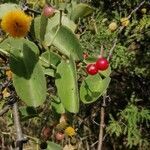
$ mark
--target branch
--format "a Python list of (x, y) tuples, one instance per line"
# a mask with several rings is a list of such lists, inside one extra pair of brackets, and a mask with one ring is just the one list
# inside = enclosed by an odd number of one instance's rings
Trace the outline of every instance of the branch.
[(142, 2), (133, 10), (132, 11), (127, 18), (129, 19), (133, 13), (135, 13), (145, 2), (145, 0)]
[(115, 47), (117, 43), (117, 37), (114, 41), (114, 43), (112, 47), (109, 52), (109, 54), (107, 58), (108, 62), (109, 61), (111, 57)]
[(1, 116), (7, 112), (9, 110), (10, 106), (9, 105), (5, 106), (1, 111), (0, 109), (0, 116)]
[[(8, 100), (5, 104), (7, 105), (1, 110), (0, 111), (0, 116), (1, 116), (7, 112), (10, 108), (16, 101), (14, 99), (10, 98), (9, 101)], [(3, 84), (5, 85), (2, 85), (2, 87), (0, 87), (0, 91), (3, 87), (3, 86), (6, 86), (7, 85), (8, 87), (9, 82), (7, 81)]]
[(22, 150), (23, 148), (24, 137), (23, 136), (21, 127), (19, 114), (18, 110), (18, 106), (17, 102), (13, 104), (13, 109), (14, 123), (16, 131), (17, 136), (17, 140), (16, 144), (17, 150)]
[(98, 146), (97, 150), (102, 150), (103, 136), (104, 129), (105, 125), (104, 118), (105, 120), (105, 113), (106, 101), (106, 97), (107, 99), (106, 92), (103, 96), (103, 102), (101, 107), (100, 116), (100, 122), (99, 135)]
[[(145, 2), (144, 0), (143, 2), (142, 2), (133, 10), (132, 11), (128, 16), (127, 18), (129, 18), (127, 19), (131, 18), (132, 14), (136, 12)], [(117, 37), (114, 41), (114, 43), (111, 49), (110, 50), (107, 60), (109, 61), (110, 57), (112, 56), (112, 54), (117, 42)], [(121, 26), (119, 29), (118, 33), (121, 33), (124, 28), (124, 26)]]

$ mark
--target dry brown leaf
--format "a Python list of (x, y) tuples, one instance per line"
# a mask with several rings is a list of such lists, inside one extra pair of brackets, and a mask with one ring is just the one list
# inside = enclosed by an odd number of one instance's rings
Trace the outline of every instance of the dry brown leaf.
[(6, 98), (10, 96), (10, 93), (9, 93), (7, 88), (5, 88), (2, 92), (3, 98)]
[(64, 145), (66, 146), (62, 149), (65, 150), (75, 150), (75, 147), (70, 144), (68, 145)]
[(6, 70), (6, 75), (9, 80), (13, 79), (12, 78), (12, 71), (10, 70)]

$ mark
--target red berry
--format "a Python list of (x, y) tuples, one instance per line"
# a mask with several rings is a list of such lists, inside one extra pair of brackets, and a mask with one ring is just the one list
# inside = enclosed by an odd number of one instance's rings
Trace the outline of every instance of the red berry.
[(83, 53), (83, 58), (86, 59), (88, 58), (88, 53), (83, 52), (85, 53)]
[(106, 58), (100, 57), (102, 58), (99, 58), (96, 62), (96, 67), (98, 70), (102, 70), (102, 71), (107, 69), (109, 67), (109, 63)]
[(64, 134), (60, 132), (57, 132), (55, 135), (56, 140), (60, 141), (64, 139)]
[(43, 15), (47, 17), (53, 16), (55, 11), (55, 9), (53, 7), (46, 5), (45, 6), (43, 9)]
[(88, 64), (86, 68), (87, 73), (91, 75), (94, 75), (98, 73), (98, 70), (95, 64)]
[(48, 139), (52, 134), (52, 129), (49, 127), (43, 127), (42, 132), (42, 134), (43, 138)]

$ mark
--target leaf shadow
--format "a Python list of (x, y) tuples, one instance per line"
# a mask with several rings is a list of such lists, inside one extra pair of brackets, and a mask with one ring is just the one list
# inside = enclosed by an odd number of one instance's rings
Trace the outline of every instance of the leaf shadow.
[(93, 102), (93, 99), (99, 95), (99, 92), (93, 92), (90, 88), (88, 84), (87, 84), (85, 80), (85, 85), (86, 93), (87, 93), (84, 98), (86, 98), (84, 99), (88, 102)]
[(23, 49), (21, 50), (15, 50), (18, 52), (14, 55), (11, 55), (10, 58), (10, 64), (12, 72), (16, 75), (20, 77), (22, 77), (26, 79), (30, 79), (31, 76), (35, 68), (38, 61), (38, 57), (29, 46), (25, 43), (23, 45)]

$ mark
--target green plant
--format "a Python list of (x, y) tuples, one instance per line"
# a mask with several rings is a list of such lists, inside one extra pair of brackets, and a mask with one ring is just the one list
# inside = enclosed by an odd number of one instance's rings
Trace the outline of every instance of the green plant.
[(117, 114), (117, 120), (110, 116), (111, 120), (110, 119), (109, 124), (106, 129), (107, 133), (109, 133), (113, 138), (115, 137), (120, 138), (118, 137), (122, 137), (124, 141), (124, 146), (127, 147), (132, 148), (135, 146), (137, 146), (147, 149), (149, 145), (148, 140), (146, 133), (143, 133), (143, 129), (142, 131), (143, 126), (149, 127), (150, 115), (150, 111), (147, 109), (142, 108), (138, 108), (136, 105), (129, 103), (124, 110), (118, 113)]

